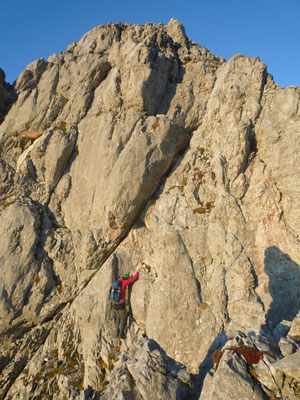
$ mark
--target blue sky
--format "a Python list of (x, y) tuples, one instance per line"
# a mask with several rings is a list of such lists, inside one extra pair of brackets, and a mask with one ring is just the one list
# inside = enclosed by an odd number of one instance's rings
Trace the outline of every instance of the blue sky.
[(0, 0), (0, 67), (6, 72), (6, 80), (12, 83), (30, 62), (42, 57), (47, 58), (52, 54), (64, 51), (69, 44), (79, 39), (94, 26), (111, 22), (126, 22), (142, 24), (148, 21), (167, 23), (173, 17), (183, 23), (188, 37), (227, 60), (237, 52), (252, 57), (259, 56), (261, 60), (267, 64), (269, 73), (273, 75), (275, 82), (282, 86), (296, 85), (300, 87), (300, 0), (153, 0), (147, 1), (113, 0)]

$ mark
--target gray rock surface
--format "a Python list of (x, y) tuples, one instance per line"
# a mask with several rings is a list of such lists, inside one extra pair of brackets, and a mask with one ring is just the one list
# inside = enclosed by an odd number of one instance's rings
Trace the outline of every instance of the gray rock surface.
[(207, 392), (203, 391), (201, 397), (205, 399), (215, 399), (215, 400), (234, 399), (249, 400), (247, 399), (264, 400), (267, 398), (259, 386), (259, 385), (254, 382), (248, 372), (246, 364), (240, 357), (233, 352), (233, 353), (226, 352), (222, 359), (217, 372), (215, 374)]
[[(300, 193), (299, 154), (299, 87), (282, 88), (276, 85), (259, 59), (236, 54), (227, 62), (186, 37), (183, 25), (172, 19), (168, 25), (148, 23), (144, 25), (113, 23), (96, 27), (61, 53), (29, 64), (15, 83), (17, 98), (0, 126), (0, 257), (2, 264), (0, 284), (0, 399), (171, 399), (295, 399), (299, 396), (298, 355), (299, 351), (300, 261), (299, 234)], [(115, 339), (115, 327), (108, 298), (111, 281), (123, 273), (133, 274), (139, 266), (143, 266), (139, 279), (129, 289), (127, 337), (120, 342)], [(262, 355), (254, 365), (234, 349), (247, 346)], [(0, 75), (0, 107), (6, 102), (8, 86)], [(218, 368), (212, 366), (214, 350), (224, 350)]]
[[(1, 211), (1, 226), (0, 230), (1, 246), (1, 254), (0, 258), (3, 271), (1, 278), (1, 332), (9, 327), (14, 319), (17, 322), (23, 308), (26, 308), (32, 320), (38, 313), (43, 301), (43, 295), (49, 288), (49, 282), (46, 271), (41, 271), (42, 279), (38, 278), (40, 267), (39, 263), (36, 257), (36, 253), (39, 236), (40, 219), (37, 211), (33, 204), (16, 199), (8, 200)], [(31, 297), (30, 294), (31, 290), (34, 285), (38, 287), (36, 295), (32, 305), (30, 300), (25, 306), (26, 300)], [(25, 313), (27, 314), (24, 309), (23, 319)]]
[(290, 328), (289, 334), (292, 338), (298, 342), (300, 342), (300, 312), (299, 312), (293, 321), (291, 325), (291, 330)]
[(201, 394), (200, 399), (246, 399), (291, 399), (295, 400), (299, 398), (300, 389), (299, 382), (299, 345), (296, 352), (283, 358), (276, 346), (276, 341), (261, 335), (255, 335), (247, 336), (241, 332), (236, 332), (232, 335), (228, 331), (227, 336), (228, 340), (223, 347), (223, 353), (217, 364), (215, 363), (214, 367), (206, 376)]

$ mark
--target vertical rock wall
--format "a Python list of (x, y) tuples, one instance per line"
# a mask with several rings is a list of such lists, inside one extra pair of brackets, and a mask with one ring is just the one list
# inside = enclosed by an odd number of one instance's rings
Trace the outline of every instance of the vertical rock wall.
[[(236, 55), (227, 62), (187, 38), (180, 22), (171, 20), (167, 26), (149, 23), (145, 25), (115, 24), (96, 27), (64, 52), (29, 64), (16, 83), (17, 99), (0, 127), (1, 178), (0, 185), (0, 257), (3, 267), (0, 296), (1, 318), (1, 398), (92, 398), (98, 394), (107, 398), (157, 399), (199, 397), (203, 378), (212, 365), (212, 352), (223, 345), (233, 332), (243, 332), (244, 337), (263, 334), (270, 341), (263, 347), (263, 339), (242, 342), (260, 349), (270, 349), (283, 335), (277, 335), (284, 320), (293, 321), (299, 309), (299, 178), (299, 88), (279, 88), (259, 59)], [(108, 295), (111, 280), (124, 272), (133, 273), (140, 264), (143, 268), (138, 281), (129, 290), (129, 312), (127, 340), (119, 342), (116, 338)], [(217, 381), (228, 373), (224, 358), (215, 380), (206, 379), (203, 392), (215, 399), (213, 390), (222, 391)], [(277, 391), (269, 383), (266, 390), (254, 389), (256, 399)], [(241, 377), (250, 372), (241, 362)], [(296, 351), (298, 338), (294, 332), (292, 348)], [(256, 375), (263, 380), (264, 369), (257, 369)], [(252, 384), (245, 384), (245, 393), (250, 393)], [(274, 352), (275, 360), (283, 356)]]

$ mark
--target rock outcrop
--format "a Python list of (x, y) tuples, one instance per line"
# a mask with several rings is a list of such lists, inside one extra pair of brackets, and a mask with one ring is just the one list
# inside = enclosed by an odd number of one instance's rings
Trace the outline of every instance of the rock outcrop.
[[(259, 59), (236, 55), (227, 62), (186, 37), (183, 26), (173, 19), (168, 25), (148, 23), (144, 25), (113, 23), (96, 27), (62, 53), (30, 63), (14, 84), (17, 98), (9, 111), (1, 105), (8, 104), (5, 80), (0, 81), (0, 112), (7, 113), (0, 127), (0, 257), (2, 264), (0, 287), (0, 388), (0, 399), (178, 399), (299, 399), (299, 373), (300, 239), (299, 108), (300, 88), (282, 88), (274, 83), (265, 66)], [(133, 273), (140, 264), (143, 268), (138, 281), (129, 289), (127, 336), (125, 340), (117, 340), (108, 297), (111, 281), (121, 273)]]
[(0, 122), (1, 124), (5, 115), (6, 115), (12, 104), (16, 99), (16, 95), (14, 90), (12, 86), (5, 81), (5, 75), (4, 71), (0, 68)]

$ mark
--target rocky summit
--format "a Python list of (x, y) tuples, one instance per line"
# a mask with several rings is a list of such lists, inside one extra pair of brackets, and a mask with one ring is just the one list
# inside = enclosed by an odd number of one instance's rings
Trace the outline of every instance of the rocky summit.
[[(167, 25), (148, 23), (144, 25), (113, 23), (97, 26), (63, 52), (29, 64), (12, 86), (6, 83), (4, 71), (0, 70), (0, 261), (0, 400), (50, 399), (156, 400), (183, 399), (220, 400), (295, 400), (300, 398), (300, 162), (300, 87), (278, 87), (260, 59), (239, 54), (226, 61), (188, 38), (181, 23), (172, 19)], [(111, 282), (125, 273), (132, 275), (141, 267), (138, 280), (128, 287), (125, 339), (116, 337), (114, 305), (109, 298)]]

